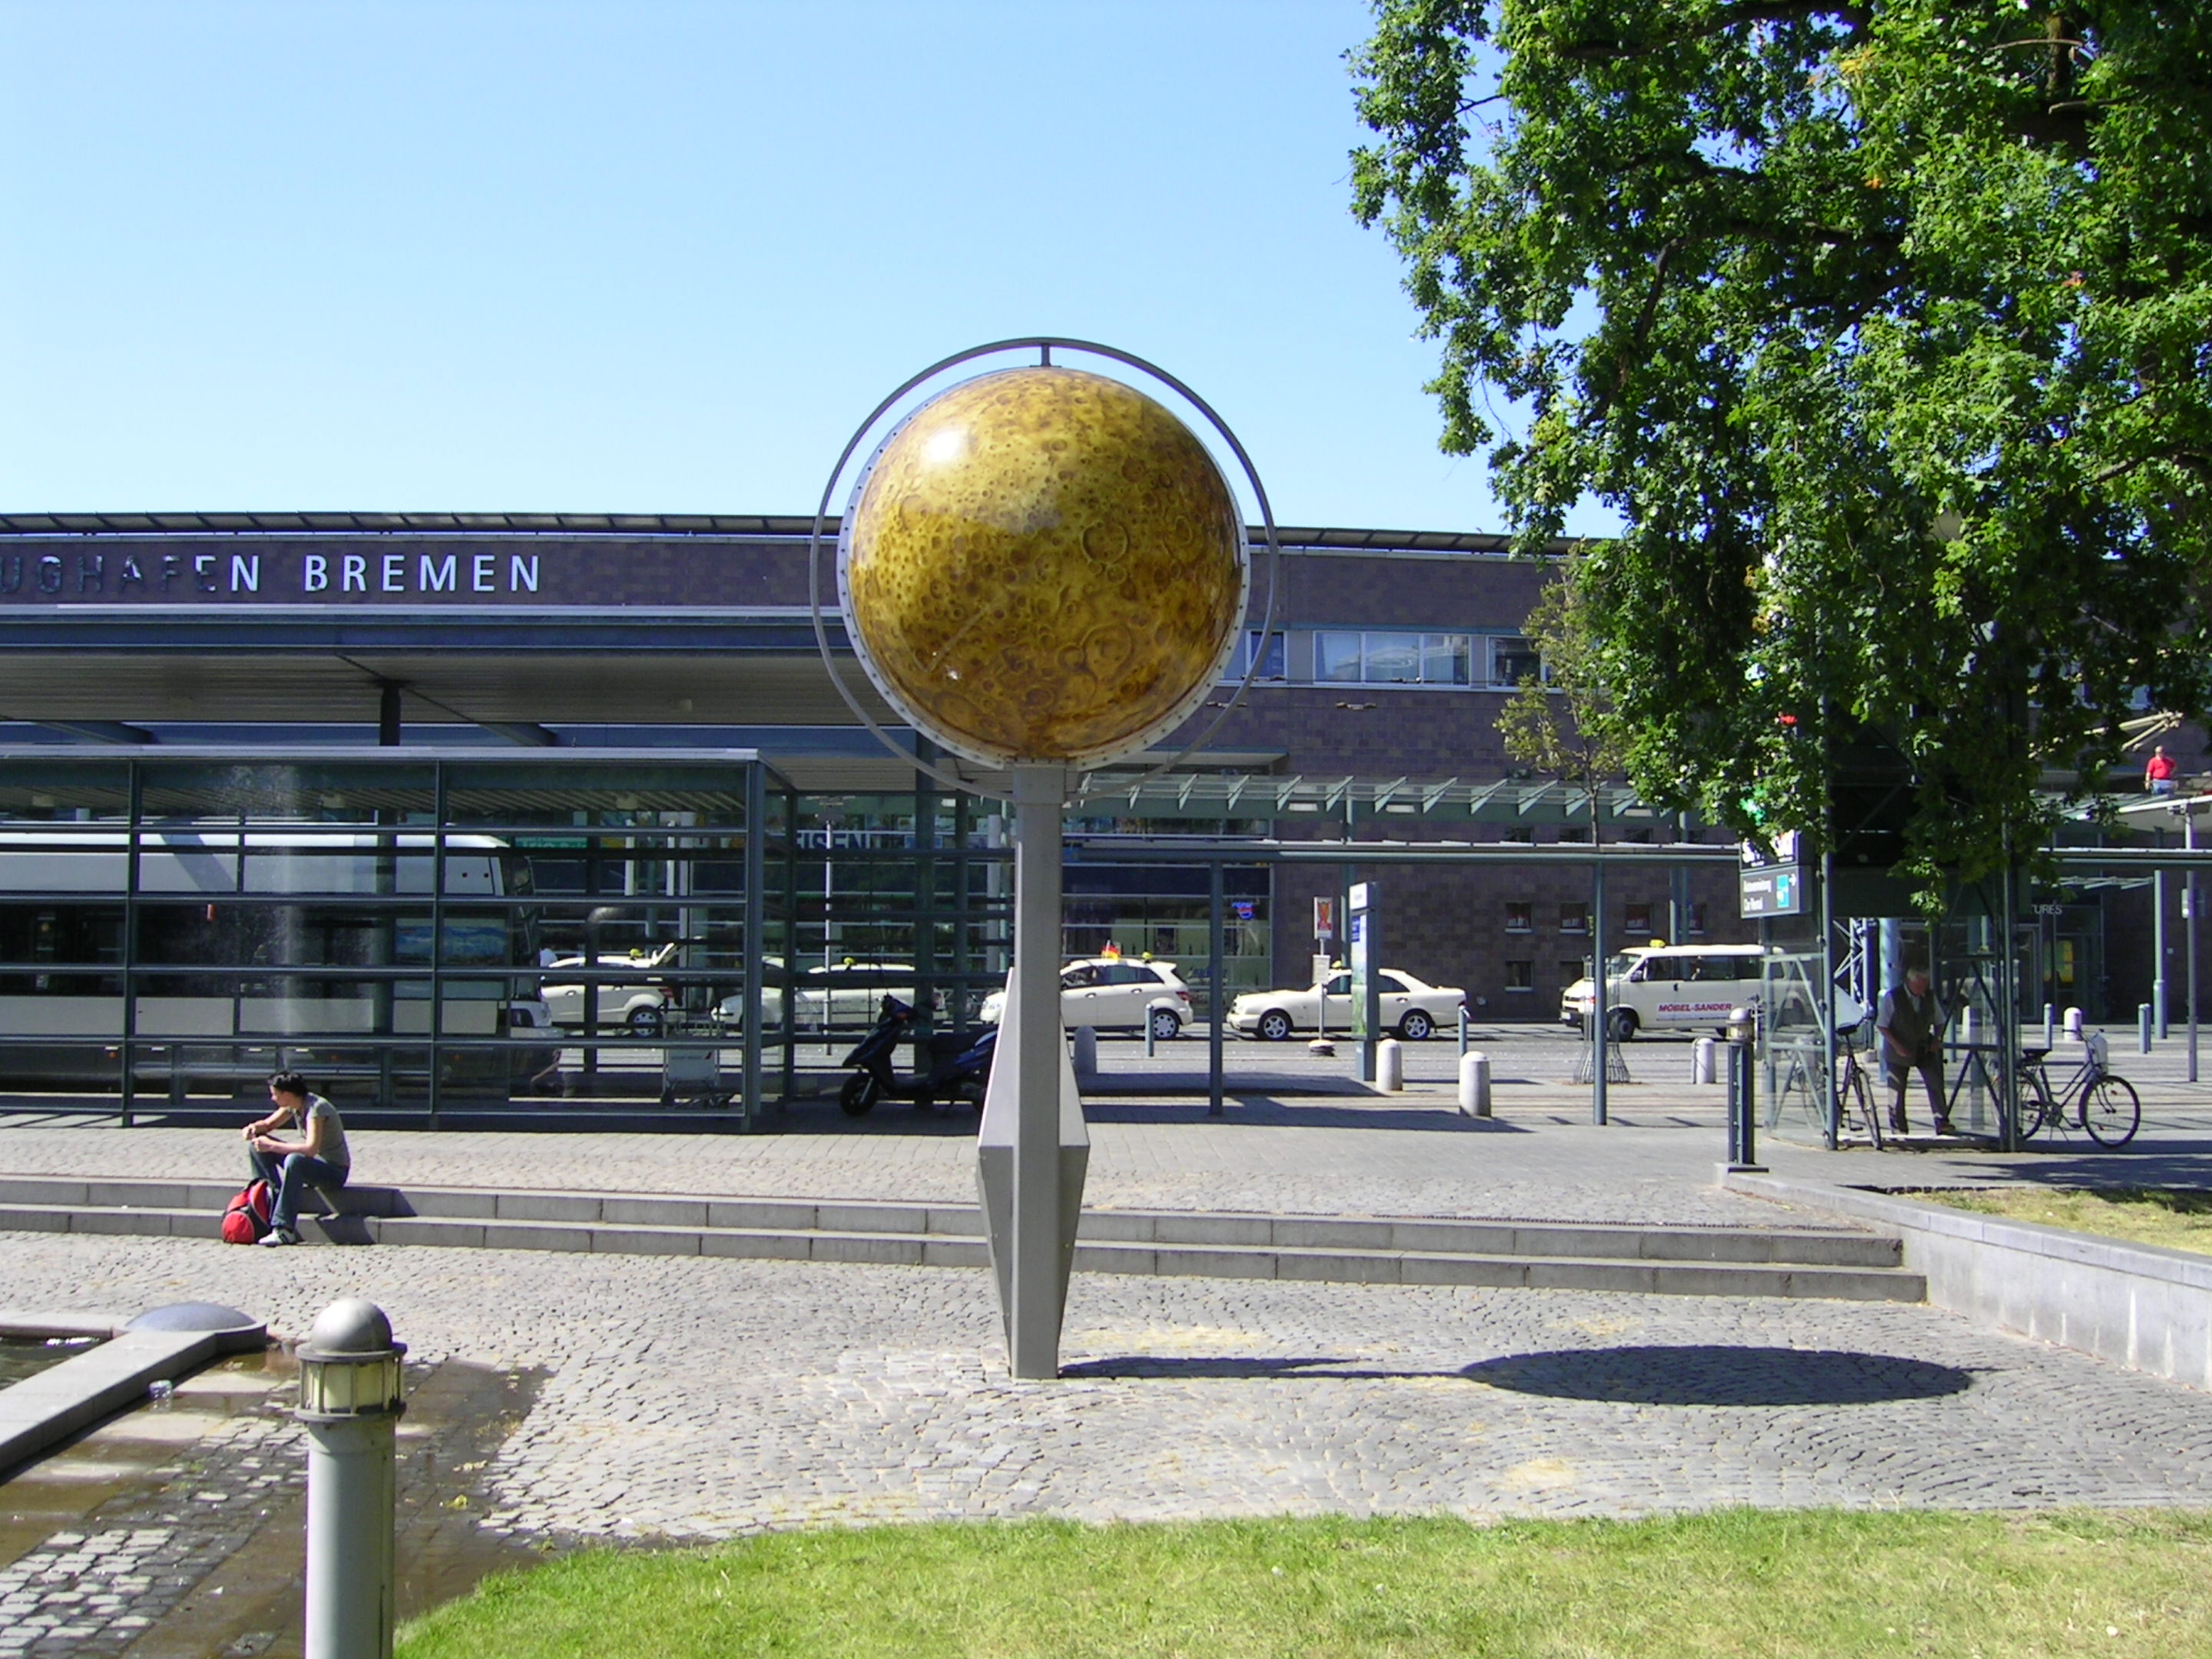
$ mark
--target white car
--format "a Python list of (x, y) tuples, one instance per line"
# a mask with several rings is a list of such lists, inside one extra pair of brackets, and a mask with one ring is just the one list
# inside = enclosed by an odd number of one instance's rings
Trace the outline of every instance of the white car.
[[(646, 981), (642, 975), (671, 962), (679, 946), (672, 942), (650, 953), (641, 951), (598, 957), (597, 1018), (600, 1028), (622, 1027), (634, 1036), (655, 1036), (663, 1033), (669, 1021), (670, 994), (665, 984)], [(586, 987), (582, 982), (545, 983), (539, 992), (553, 1024), (581, 1027), (586, 1022)], [(581, 970), (586, 958), (578, 955), (556, 957), (546, 966), (548, 972)]]
[[(1175, 969), (1168, 963), (1097, 957), (1068, 963), (1060, 972), (1063, 1024), (1071, 1030), (1081, 1028), (1149, 1030), (1156, 1041), (1173, 1040), (1191, 1018), (1191, 994)], [(1002, 1017), (1006, 994), (1002, 989), (987, 996), (979, 1016), (984, 1024), (996, 1024)]]
[[(882, 999), (887, 994), (910, 1006), (915, 1005), (915, 965), (906, 963), (848, 960), (799, 969), (791, 993), (798, 1030), (807, 1030), (872, 1026), (876, 1021)], [(782, 1024), (783, 987), (769, 981), (760, 988), (764, 1027), (773, 1030)], [(744, 997), (740, 993), (723, 999), (713, 1011), (715, 1022), (736, 1029), (743, 1029)], [(781, 963), (769, 957), (763, 962), (764, 976), (780, 972)], [(942, 1006), (942, 993), (934, 999)]]
[[(1326, 1029), (1348, 1034), (1354, 1015), (1350, 971), (1339, 969), (1325, 983), (1300, 990), (1277, 990), (1242, 994), (1231, 1004), (1226, 1026), (1241, 1036), (1270, 1041), (1285, 1041), (1298, 1031), (1320, 1030), (1318, 1017), (1326, 995)], [(1407, 1041), (1427, 1040), (1441, 1025), (1455, 1024), (1466, 995), (1462, 988), (1432, 986), (1402, 970), (1385, 969), (1378, 972), (1382, 1024)]]

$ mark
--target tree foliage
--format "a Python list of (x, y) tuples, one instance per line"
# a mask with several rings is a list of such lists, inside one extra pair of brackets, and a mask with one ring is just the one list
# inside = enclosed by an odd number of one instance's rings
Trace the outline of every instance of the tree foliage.
[(1524, 676), (1501, 712), (1497, 724), (1508, 756), (1591, 792), (1593, 834), (1601, 820), (1595, 807), (1595, 792), (1602, 782), (1622, 773), (1626, 757), (1617, 740), (1602, 654), (1587, 624), (1578, 562), (1571, 559), (1543, 589), (1522, 623), (1523, 633), (1537, 650), (1543, 671), (1540, 676)]
[[(2141, 695), (2195, 717), (2205, 708), (2212, 558), (2212, 12), (2203, 0), (2074, 0), (2031, 9), (2014, 0), (1378, 0), (1375, 36), (1352, 56), (1373, 143), (1354, 154), (1355, 212), (1394, 239), (1427, 331), (1441, 343), (1445, 448), (1485, 449), (1519, 543), (1534, 551), (1587, 495), (1614, 506), (1626, 533), (1590, 549), (1577, 580), (1639, 789), (1738, 828), (1828, 830), (1832, 780), (1847, 756), (1886, 755), (1913, 792), (1906, 866), (1923, 878), (1990, 871), (2043, 833), (2052, 784), (2092, 794), (2118, 756), (2118, 724)], [(1519, 404), (1513, 430), (1485, 410), (1492, 392)]]

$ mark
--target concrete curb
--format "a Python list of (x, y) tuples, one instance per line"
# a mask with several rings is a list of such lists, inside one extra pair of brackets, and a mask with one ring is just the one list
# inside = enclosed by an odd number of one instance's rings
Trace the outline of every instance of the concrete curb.
[(222, 1332), (125, 1331), (89, 1351), (70, 1358), (0, 1392), (0, 1471), (10, 1470), (56, 1443), (144, 1397), (152, 1382), (173, 1379), (216, 1355), (224, 1339)]
[(2212, 1256), (2107, 1239), (2044, 1225), (1975, 1214), (1928, 1200), (1768, 1175), (1731, 1173), (1722, 1177), (1725, 1188), (1877, 1223), (1902, 1239), (1905, 1264), (1925, 1276), (1929, 1302), (1984, 1323), (2080, 1350), (2121, 1365), (2212, 1391)]

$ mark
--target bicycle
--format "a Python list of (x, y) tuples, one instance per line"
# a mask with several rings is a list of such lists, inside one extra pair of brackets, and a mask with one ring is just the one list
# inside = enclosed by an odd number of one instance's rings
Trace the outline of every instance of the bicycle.
[(2093, 1033), (2085, 1046), (2085, 1059), (2055, 1095), (2045, 1062), (2049, 1048), (2027, 1049), (2021, 1054), (2019, 1137), (2024, 1143), (2047, 1124), (2061, 1133), (2065, 1129), (2067, 1111), (2072, 1108), (2077, 1124), (2098, 1144), (2111, 1150), (2124, 1146), (2136, 1134), (2141, 1115), (2139, 1100), (2133, 1085), (2109, 1071), (2107, 1045), (2102, 1033)]
[(1858, 1057), (1857, 1033), (1854, 1033), (1838, 1043), (1838, 1068), (1835, 1084), (1836, 1101), (1835, 1120), (1839, 1133), (1855, 1121), (1863, 1127), (1870, 1146), (1878, 1152), (1885, 1149), (1883, 1125), (1873, 1097), (1873, 1089)]
[(1780, 1121), (1785, 1100), (1794, 1092), (1802, 1093), (1802, 1110), (1828, 1150), (1836, 1150), (1838, 1141), (1856, 1129), (1875, 1151), (1884, 1151), (1883, 1128), (1873, 1100), (1872, 1087), (1858, 1057), (1859, 1033), (1838, 1032), (1836, 1050), (1833, 1119), (1826, 1115), (1817, 1079), (1820, 1069), (1815, 1056), (1819, 1051), (1808, 1048), (1792, 1048), (1781, 1071), (1779, 1085), (1767, 1102), (1765, 1127), (1772, 1133)]

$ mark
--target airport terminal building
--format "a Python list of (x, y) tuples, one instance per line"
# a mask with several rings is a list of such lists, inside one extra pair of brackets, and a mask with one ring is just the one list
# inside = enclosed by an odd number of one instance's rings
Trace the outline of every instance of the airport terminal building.
[[(891, 744), (859, 724), (823, 670), (809, 593), (810, 520), (738, 516), (214, 515), (0, 517), (0, 1092), (179, 1105), (247, 1085), (277, 1057), (353, 1077), (386, 1108), (436, 1113), (585, 1092), (604, 1099), (714, 1096), (678, 1059), (702, 1060), (744, 1115), (804, 1086), (810, 1053), (890, 989), (960, 1024), (1005, 978), (1011, 839), (996, 801), (945, 786), (915, 760), (949, 768), (849, 673)], [(1520, 625), (1549, 570), (1485, 536), (1283, 530), (1273, 626), (1261, 631), (1265, 557), (1234, 676), (1260, 664), (1247, 700), (1224, 715), (1235, 681), (1152, 755), (1091, 776), (1067, 817), (1066, 952), (1175, 963), (1205, 1011), (1216, 994), (1310, 981), (1317, 901), (1374, 883), (1386, 964), (1464, 991), (1476, 1019), (1550, 1021), (1588, 960), (1596, 904), (1607, 944), (1748, 940), (1724, 837), (1607, 789), (1597, 799), (1516, 769), (1496, 730), (1503, 702), (1534, 661)], [(2146, 927), (2136, 881), (2066, 894), (2035, 922), (2044, 988), (2103, 1013), (2148, 993), (2119, 980), (2112, 934)], [(1441, 842), (1470, 849), (1460, 862), (1393, 861), (1393, 848)], [(1626, 849), (1599, 888), (1587, 852), (1594, 842)], [(1218, 890), (1223, 985), (1207, 982)], [(849, 655), (833, 605), (823, 621), (831, 651)]]

